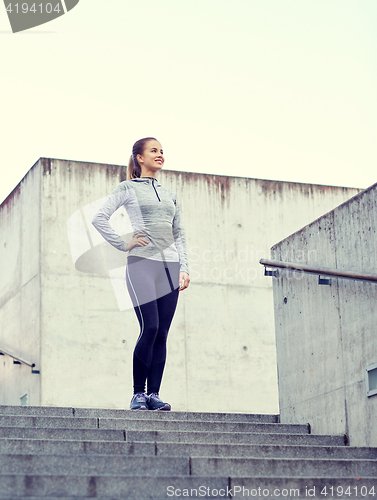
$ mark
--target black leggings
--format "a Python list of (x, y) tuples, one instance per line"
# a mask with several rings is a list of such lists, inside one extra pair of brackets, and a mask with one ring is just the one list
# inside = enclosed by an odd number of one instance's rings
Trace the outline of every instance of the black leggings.
[(176, 308), (179, 291), (179, 262), (166, 262), (166, 268), (164, 262), (133, 256), (128, 256), (126, 274), (126, 283), (140, 326), (140, 334), (136, 343), (133, 358), (134, 393), (145, 392), (145, 385), (147, 381), (147, 394), (159, 392), (166, 359), (166, 345), (168, 333)]

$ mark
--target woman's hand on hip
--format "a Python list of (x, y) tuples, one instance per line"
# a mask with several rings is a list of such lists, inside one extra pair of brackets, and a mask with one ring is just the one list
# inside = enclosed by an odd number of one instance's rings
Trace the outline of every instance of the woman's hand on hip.
[(179, 287), (179, 291), (181, 291), (187, 288), (189, 285), (190, 280), (189, 275), (187, 272), (180, 272), (179, 278), (179, 282), (180, 286)]
[(145, 236), (147, 235), (143, 233), (140, 233), (135, 236), (132, 239), (127, 245), (126, 249), (127, 251), (131, 250), (134, 246), (145, 246), (150, 243), (148, 242), (150, 241), (144, 240), (140, 237)]

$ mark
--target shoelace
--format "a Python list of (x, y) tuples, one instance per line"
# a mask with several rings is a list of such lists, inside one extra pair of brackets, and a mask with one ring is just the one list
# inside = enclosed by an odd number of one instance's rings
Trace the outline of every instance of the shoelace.
[(136, 394), (135, 397), (135, 401), (139, 403), (140, 402), (144, 402), (145, 400), (145, 394), (139, 393), (141, 394)]
[(158, 393), (152, 393), (147, 397), (151, 398), (152, 397), (158, 399), (160, 401), (161, 401), (159, 397)]

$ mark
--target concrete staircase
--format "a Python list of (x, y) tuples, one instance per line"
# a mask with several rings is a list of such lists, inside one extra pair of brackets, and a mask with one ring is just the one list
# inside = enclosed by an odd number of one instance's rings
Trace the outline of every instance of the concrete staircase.
[(311, 435), (309, 425), (288, 425), (278, 423), (278, 415), (163, 412), (70, 408), (0, 406), (0, 499), (61, 500), (94, 498), (109, 499), (163, 499), (183, 497), (196, 498), (261, 498), (278, 499), (317, 498), (377, 499), (377, 449), (348, 447), (344, 436), (329, 436)]

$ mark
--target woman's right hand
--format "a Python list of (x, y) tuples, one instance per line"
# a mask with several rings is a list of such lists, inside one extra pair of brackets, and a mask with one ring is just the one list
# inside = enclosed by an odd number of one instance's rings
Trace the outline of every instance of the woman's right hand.
[(143, 233), (139, 233), (128, 243), (126, 249), (127, 251), (131, 250), (134, 246), (145, 246), (150, 242), (146, 240), (144, 240), (140, 237), (145, 236), (147, 235)]

